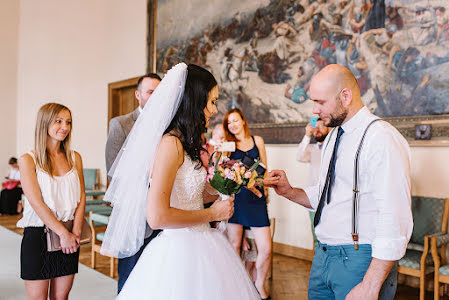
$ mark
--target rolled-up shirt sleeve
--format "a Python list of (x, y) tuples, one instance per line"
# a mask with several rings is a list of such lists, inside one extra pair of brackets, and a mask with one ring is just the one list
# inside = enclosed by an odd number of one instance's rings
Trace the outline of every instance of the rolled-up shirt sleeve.
[(379, 135), (373, 141), (382, 141), (383, 147), (379, 150), (372, 153), (368, 159), (372, 169), (371, 177), (374, 199), (376, 202), (377, 215), (376, 220), (376, 233), (372, 245), (372, 256), (379, 259), (393, 261), (398, 260), (404, 256), (407, 245), (410, 239), (413, 227), (413, 221), (411, 209), (411, 197), (410, 164), (411, 158), (409, 146), (403, 137), (399, 133), (385, 132), (385, 131), (375, 135)]
[(319, 201), (318, 196), (319, 198), (319, 186), (317, 183), (316, 185), (308, 187), (305, 188), (304, 191), (306, 194), (309, 200), (311, 207), (312, 205), (312, 210), (316, 210), (318, 206)]

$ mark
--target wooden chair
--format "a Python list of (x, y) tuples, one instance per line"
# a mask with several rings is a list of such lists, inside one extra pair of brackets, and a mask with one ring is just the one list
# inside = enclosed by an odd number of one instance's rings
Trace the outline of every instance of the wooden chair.
[(447, 232), (449, 205), (449, 199), (413, 196), (412, 199), (412, 209), (414, 225), (413, 232), (404, 257), (398, 261), (398, 272), (403, 274), (420, 278), (420, 300), (425, 300), (425, 286), (426, 278), (434, 272), (433, 259), (429, 252), (430, 242), (430, 236), (435, 236)]
[(99, 198), (97, 197), (104, 196), (105, 192), (106, 191), (100, 190), (100, 178), (99, 169), (87, 168), (83, 168), (83, 172), (85, 184), (86, 199), (89, 199), (89, 201), (96, 201), (92, 199), (97, 199)]
[(440, 283), (449, 284), (449, 263), (447, 259), (446, 254), (447, 244), (449, 244), (449, 235), (447, 232), (447, 228), (449, 213), (449, 204), (448, 206), (449, 199), (444, 199), (446, 200), (446, 204), (444, 208), (443, 219), (442, 225), (441, 232), (426, 237), (426, 239), (430, 240), (430, 244), (432, 256), (434, 263), (434, 299), (437, 300), (440, 298)]
[(109, 216), (112, 210), (112, 207), (106, 202), (102, 200), (93, 200), (96, 201), (101, 201), (101, 203), (97, 204), (86, 203), (85, 211), (85, 215), (88, 216), (89, 216), (90, 212), (94, 213), (95, 214), (105, 215)]
[[(96, 214), (91, 211), (89, 214), (89, 222), (92, 234), (91, 246), (91, 266), (94, 270), (96, 267), (96, 252), (100, 253), (101, 244), (96, 241), (102, 242), (106, 229), (109, 219), (109, 215)], [(115, 270), (116, 258), (110, 256), (110, 277), (114, 278), (115, 274)]]
[(314, 251), (318, 244), (318, 242), (317, 237), (316, 237), (314, 225), (315, 211), (309, 211), (309, 215), (311, 223), (311, 227), (313, 238), (313, 249)]

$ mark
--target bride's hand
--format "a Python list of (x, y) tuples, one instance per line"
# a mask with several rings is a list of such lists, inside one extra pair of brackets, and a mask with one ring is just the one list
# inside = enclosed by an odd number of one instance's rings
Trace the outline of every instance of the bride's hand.
[(234, 211), (234, 196), (230, 196), (227, 200), (218, 200), (213, 203), (213, 204), (210, 208), (212, 211), (213, 217), (213, 221), (222, 221), (227, 220), (233, 215)]

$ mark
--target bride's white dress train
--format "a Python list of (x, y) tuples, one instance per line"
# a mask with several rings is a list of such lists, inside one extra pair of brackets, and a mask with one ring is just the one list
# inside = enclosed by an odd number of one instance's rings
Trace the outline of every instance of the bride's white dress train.
[[(160, 235), (150, 242), (143, 252), (137, 264), (131, 273), (117, 299), (201, 300), (214, 300), (218, 299), (235, 300), (256, 300), (260, 298), (241, 261), (224, 235), (206, 223), (186, 228), (176, 229), (166, 229)], [(178, 170), (171, 196), (171, 206), (186, 210), (196, 210), (203, 209), (203, 200), (202, 195), (205, 184), (205, 168), (197, 169), (194, 162), (185, 154), (184, 162)]]

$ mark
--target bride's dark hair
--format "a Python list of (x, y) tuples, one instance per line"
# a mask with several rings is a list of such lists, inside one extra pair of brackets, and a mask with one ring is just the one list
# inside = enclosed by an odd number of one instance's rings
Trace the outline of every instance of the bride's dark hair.
[(197, 162), (199, 167), (201, 167), (201, 161), (200, 157), (201, 151), (205, 151), (203, 147), (203, 135), (206, 131), (206, 122), (204, 113), (204, 109), (207, 104), (209, 92), (217, 85), (215, 78), (210, 72), (203, 68), (193, 64), (189, 64), (187, 70), (187, 75), (184, 92), (179, 108), (173, 119), (164, 133), (170, 133), (179, 138), (182, 144), (184, 150), (192, 160)]

